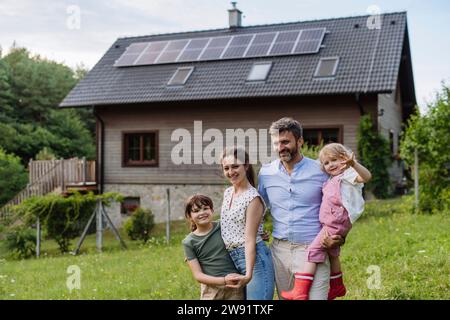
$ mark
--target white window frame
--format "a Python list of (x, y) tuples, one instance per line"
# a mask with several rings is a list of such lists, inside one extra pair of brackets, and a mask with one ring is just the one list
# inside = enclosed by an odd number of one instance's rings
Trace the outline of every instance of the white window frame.
[[(192, 66), (190, 67), (181, 67), (177, 68), (177, 69), (170, 79), (167, 84), (169, 86), (183, 86), (187, 81), (190, 77), (193, 71), (194, 71), (194, 67)], [(190, 70), (189, 72), (184, 79), (182, 83), (172, 83), (176, 76), (177, 76), (178, 72), (179, 72), (183, 70)]]
[[(337, 69), (340, 61), (340, 58), (337, 56), (333, 56), (335, 57), (324, 57), (320, 58), (319, 63), (318, 63), (314, 74), (314, 78), (325, 79), (330, 78), (334, 78), (336, 74)], [(326, 60), (336, 60), (336, 62), (333, 71), (331, 75), (323, 76), (319, 75), (319, 71), (323, 60), (324, 61)]]
[[(247, 77), (246, 81), (249, 82), (262, 82), (266, 81), (270, 73), (273, 66), (273, 62), (271, 61), (267, 61), (265, 62), (256, 62), (253, 64), (251, 69)], [(256, 65), (268, 65), (269, 67), (265, 76), (263, 79), (250, 79), (250, 74), (251, 76), (253, 72)]]

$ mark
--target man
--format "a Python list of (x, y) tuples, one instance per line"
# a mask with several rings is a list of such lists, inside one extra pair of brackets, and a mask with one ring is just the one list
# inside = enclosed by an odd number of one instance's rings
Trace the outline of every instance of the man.
[[(273, 220), (273, 241), (271, 245), (271, 249), (275, 270), (275, 278), (278, 295), (281, 299), (280, 293), (291, 289), (294, 282), (294, 273), (301, 271), (306, 260), (307, 247), (321, 230), (321, 224), (319, 220), (319, 211), (322, 198), (322, 185), (329, 178), (320, 168), (320, 164), (316, 161), (301, 155), (301, 147), (303, 143), (302, 130), (300, 123), (292, 118), (282, 118), (271, 125), (270, 130), (273, 146), (278, 153), (279, 159), (263, 166), (260, 170), (258, 188), (261, 195), (270, 209)], [(330, 272), (329, 259), (324, 263), (319, 265), (316, 272), (309, 296), (311, 300), (326, 300), (328, 295)], [(325, 237), (322, 243), (327, 249), (342, 245), (345, 239), (337, 235)]]

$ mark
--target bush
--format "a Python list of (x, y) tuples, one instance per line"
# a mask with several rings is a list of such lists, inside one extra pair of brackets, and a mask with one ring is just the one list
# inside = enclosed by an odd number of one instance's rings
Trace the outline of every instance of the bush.
[(132, 215), (126, 222), (124, 228), (128, 235), (131, 240), (143, 240), (144, 243), (146, 243), (150, 237), (150, 233), (154, 225), (154, 216), (151, 211), (152, 210), (148, 210), (141, 208), (139, 208), (134, 211)]
[(17, 258), (21, 259), (26, 258), (33, 256), (35, 252), (36, 238), (36, 231), (30, 228), (23, 226), (19, 226), (21, 227), (16, 227), (7, 232), (6, 237), (6, 248), (10, 251), (13, 258)]
[(442, 90), (436, 97), (436, 101), (430, 104), (428, 113), (422, 116), (418, 113), (413, 115), (408, 122), (408, 126), (402, 139), (400, 149), (402, 158), (405, 160), (406, 164), (412, 167), (414, 164), (414, 150), (417, 150), (419, 159), (419, 207), (421, 212), (441, 212), (450, 210), (450, 178), (449, 174), (450, 166), (450, 153), (448, 149), (450, 142), (450, 88), (443, 85)]
[(377, 132), (373, 125), (370, 115), (366, 115), (361, 118), (358, 130), (357, 138), (358, 142), (358, 152), (360, 161), (372, 173), (372, 179), (364, 186), (373, 193), (378, 198), (385, 198), (389, 197), (390, 181), (388, 169), (392, 161), (388, 141)]
[(14, 208), (17, 216), (23, 219), (26, 225), (30, 226), (35, 223), (39, 216), (43, 230), (49, 237), (55, 239), (59, 246), (61, 252), (65, 252), (69, 251), (70, 241), (80, 235), (95, 207), (97, 199), (100, 199), (106, 207), (111, 201), (122, 201), (123, 197), (116, 193), (106, 193), (102, 195), (95, 195), (91, 193), (84, 195), (76, 193), (66, 198), (61, 195), (50, 194), (42, 197), (32, 197), (26, 200)]
[(305, 156), (312, 159), (318, 159), (320, 150), (323, 148), (323, 141), (317, 146), (310, 146), (306, 143), (304, 143), (301, 149), (301, 153)]

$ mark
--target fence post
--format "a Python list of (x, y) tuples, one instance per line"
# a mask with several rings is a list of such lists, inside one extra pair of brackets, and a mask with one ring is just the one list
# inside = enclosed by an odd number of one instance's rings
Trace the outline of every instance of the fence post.
[(37, 221), (37, 225), (36, 242), (36, 257), (40, 257), (40, 253), (41, 239), (41, 228), (40, 219), (38, 216)]
[(101, 252), (102, 250), (102, 237), (103, 229), (102, 231), (103, 226), (101, 206), (101, 200), (99, 199), (97, 199), (96, 214), (96, 246), (98, 251)]
[(167, 201), (168, 205), (167, 214), (166, 233), (166, 241), (168, 245), (170, 242), (170, 210), (171, 212), (170, 203), (170, 189), (168, 188), (166, 189), (167, 197)]
[(419, 165), (418, 152), (416, 148), (414, 151), (414, 180), (415, 200), (415, 208), (416, 214), (419, 210)]
[(61, 184), (62, 192), (65, 192), (65, 185), (64, 168), (64, 159), (62, 159), (60, 160), (61, 174)]
[(33, 183), (33, 177), (32, 175), (34, 170), (32, 170), (32, 168), (33, 160), (31, 159), (30, 158), (28, 166), (29, 174), (29, 182), (30, 184)]
[(86, 159), (84, 156), (82, 159), (82, 179), (83, 185), (86, 185)]

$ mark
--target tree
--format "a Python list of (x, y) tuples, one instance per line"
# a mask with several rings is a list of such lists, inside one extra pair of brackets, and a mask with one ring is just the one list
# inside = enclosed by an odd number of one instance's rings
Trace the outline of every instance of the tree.
[(7, 154), (4, 150), (0, 148), (0, 206), (4, 205), (7, 202), (11, 199), (21, 190), (26, 186), (28, 180), (28, 176), (24, 168), (21, 164), (19, 158), (13, 155)]
[(8, 54), (0, 59), (0, 145), (6, 152), (15, 154), (21, 158), (23, 164), (27, 164), (29, 160), (45, 147), (52, 150), (56, 157), (68, 158), (85, 156), (90, 159), (95, 158), (95, 145), (94, 141), (95, 121), (91, 110), (76, 111), (58, 109), (58, 104), (87, 72), (86, 68), (82, 65), (77, 66), (75, 71), (61, 64), (36, 56), (32, 56), (26, 49), (13, 46)]
[(358, 141), (358, 151), (361, 163), (362, 163), (372, 172), (372, 179), (366, 186), (368, 190), (372, 191), (377, 198), (386, 198), (389, 194), (390, 182), (388, 170), (391, 162), (391, 159), (388, 141), (378, 133), (374, 126), (370, 115), (366, 115), (361, 118), (359, 125), (357, 137)]
[(417, 150), (419, 159), (420, 205), (420, 210), (424, 212), (428, 212), (449, 210), (450, 204), (450, 179), (449, 175), (450, 163), (450, 154), (448, 149), (450, 144), (450, 88), (443, 83), (441, 91), (437, 93), (435, 101), (429, 104), (428, 114), (421, 116), (418, 112), (411, 117), (402, 139), (400, 149), (401, 155), (405, 162), (410, 166), (414, 166), (414, 150)]
[(12, 101), (13, 97), (10, 85), (10, 73), (9, 66), (0, 58), (0, 124), (5, 122), (10, 121), (11, 117), (12, 117), (13, 113)]

